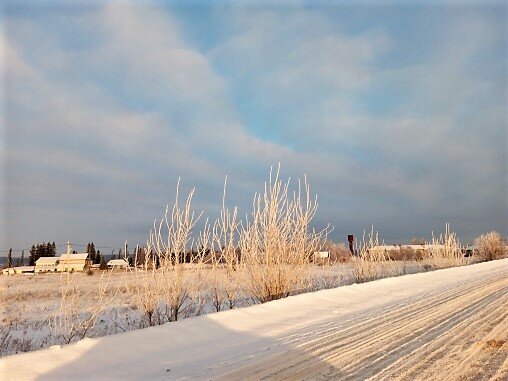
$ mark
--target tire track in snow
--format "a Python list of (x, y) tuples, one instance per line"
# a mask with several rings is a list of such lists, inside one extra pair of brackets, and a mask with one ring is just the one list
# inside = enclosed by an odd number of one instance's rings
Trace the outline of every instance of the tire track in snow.
[[(380, 320), (389, 320), (393, 322), (396, 319), (406, 318), (425, 310), (444, 303), (468, 291), (474, 290), (483, 283), (483, 280), (471, 283), (464, 284), (451, 289), (447, 288), (443, 294), (436, 294), (430, 297), (423, 293), (420, 295), (414, 295), (406, 299), (401, 303), (397, 303), (397, 305), (382, 306), (376, 309), (370, 309), (368, 314), (374, 316), (366, 318), (364, 314), (360, 313), (344, 322), (338, 322), (334, 321), (327, 323), (320, 322), (312, 326), (307, 327), (305, 332), (297, 332), (291, 335), (286, 336), (283, 340), (285, 344), (297, 344), (306, 338), (312, 336), (314, 340), (308, 340), (304, 343), (308, 346), (312, 341), (319, 342), (327, 338), (323, 333), (329, 333), (333, 336), (336, 335), (338, 327), (342, 327), (342, 332), (350, 331), (354, 329), (356, 332), (360, 328), (365, 329), (379, 325)], [(315, 335), (319, 335), (318, 339)]]
[[(439, 329), (442, 321), (445, 323), (450, 320), (447, 314), (438, 313), (443, 310), (440, 307), (435, 313), (428, 315), (427, 311), (423, 311), (419, 317), (412, 316), (411, 324), (407, 324), (404, 320), (395, 321), (388, 324), (379, 325), (375, 330), (362, 331), (353, 341), (352, 345), (341, 342), (337, 343), (332, 346), (327, 346), (323, 343), (319, 353), (313, 353), (317, 358), (325, 360), (336, 368), (340, 368), (342, 373), (341, 379), (362, 379), (371, 375), (377, 369), (376, 364), (379, 360), (379, 356), (384, 357), (390, 350), (399, 352), (404, 346), (410, 344), (415, 340), (422, 340), (421, 336), (429, 335), (429, 328), (426, 323), (430, 321), (434, 322), (438, 321), (441, 322), (430, 331), (431, 335), (435, 329)], [(461, 302), (461, 300), (454, 300), (446, 310), (455, 309)], [(321, 366), (318, 361), (313, 361), (312, 367), (317, 367)], [(361, 376), (357, 376), (355, 370), (360, 368), (362, 373)], [(472, 313), (477, 312), (475, 308)], [(408, 341), (411, 337), (414, 339)]]
[[(476, 357), (477, 351), (466, 351), (470, 347), (474, 348), (478, 346), (474, 339), (483, 337), (491, 331), (496, 337), (499, 332), (499, 328), (505, 324), (508, 314), (506, 307), (508, 300), (506, 291), (502, 289), (503, 294), (493, 294), (500, 297), (491, 301), (490, 308), (484, 309), (455, 325), (450, 330), (443, 332), (440, 336), (400, 358), (389, 367), (376, 375), (376, 380), (411, 379), (425, 372), (429, 368), (434, 369), (439, 368), (439, 374), (442, 379), (453, 379), (455, 369), (461, 369), (471, 363), (472, 357)], [(440, 366), (439, 362), (446, 358), (454, 360), (446, 366)], [(467, 354), (460, 359), (462, 351)], [(430, 363), (437, 366), (429, 367)], [(497, 328), (492, 330), (492, 326)], [(428, 375), (431, 380), (432, 375)]]
[[(459, 379), (468, 372), (478, 378), (478, 372), (485, 374), (485, 369), (475, 369), (464, 364), (481, 355), (491, 360), (492, 375), (506, 362), (506, 345), (487, 351), (471, 337), (479, 341), (490, 333), (500, 338), (507, 330), (508, 279), (502, 270), (480, 280), (460, 285), (455, 288), (440, 288), (431, 297), (419, 296), (405, 299), (406, 306), (393, 305), (368, 312), (372, 315), (366, 319), (358, 316), (348, 321), (332, 321), (321, 325), (317, 324), (294, 333), (286, 342), (293, 344), (293, 348), (283, 353), (263, 360), (221, 377), (221, 379), (329, 379), (352, 380), (405, 379), (443, 379), (441, 375), (446, 374), (446, 379)], [(469, 342), (470, 350), (457, 350), (457, 347), (464, 347), (464, 341)]]

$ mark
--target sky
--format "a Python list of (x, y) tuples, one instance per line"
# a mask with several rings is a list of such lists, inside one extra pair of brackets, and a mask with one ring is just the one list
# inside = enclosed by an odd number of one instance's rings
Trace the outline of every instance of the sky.
[(507, 5), (503, 2), (391, 3), (378, 4), (343, 2), (201, 2), (51, 1), (7, 1), (0, 15), (1, 116), (1, 221), (0, 250), (29, 248), (34, 242), (81, 243), (92, 241), (98, 246), (122, 247), (124, 242), (144, 244), (154, 220), (162, 215), (165, 205), (173, 202), (179, 177), (181, 195), (196, 188), (192, 209), (214, 219), (221, 205), (224, 179), (228, 175), (227, 206), (238, 206), (241, 216), (251, 214), (253, 194), (262, 191), (271, 167), (280, 164), (282, 179), (291, 178), (292, 184), (306, 175), (319, 206), (312, 225), (318, 229), (330, 224), (334, 229), (329, 238), (344, 241), (348, 232), (358, 235), (372, 226), (388, 244), (441, 232), (448, 221), (464, 242), (491, 230), (508, 233), (507, 159), (508, 95)]

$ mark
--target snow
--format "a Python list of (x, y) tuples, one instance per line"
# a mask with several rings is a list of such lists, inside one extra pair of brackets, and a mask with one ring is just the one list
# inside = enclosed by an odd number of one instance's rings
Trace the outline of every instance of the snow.
[[(487, 285), (508, 278), (508, 258), (474, 265), (390, 278), (299, 295), (259, 305), (191, 318), (154, 327), (93, 339), (88, 338), (66, 346), (55, 346), (34, 352), (0, 358), (0, 372), (3, 380), (64, 380), (85, 379), (102, 380), (119, 379), (123, 380), (198, 379), (222, 378), (226, 374), (256, 363), (282, 366), (279, 362), (266, 362), (278, 355), (298, 351), (299, 346), (321, 337), (328, 330), (335, 331), (350, 324), (360, 324), (384, 311), (396, 311), (431, 297), (442, 295), (456, 289), (464, 289), (463, 299), (467, 297), (469, 284), (477, 283), (487, 290)], [(329, 367), (332, 362), (323, 355), (319, 363), (322, 368)], [(310, 354), (305, 351), (308, 362)]]
[(45, 264), (54, 264), (56, 265), (57, 260), (58, 262), (58, 257), (39, 257), (35, 263), (38, 265)]
[(114, 267), (112, 266), (127, 267), (129, 266), (128, 262), (124, 259), (113, 259), (107, 262), (107, 266)]
[(74, 254), (68, 253), (64, 253), (66, 254), (61, 254), (58, 260), (59, 260), (59, 262), (65, 261), (76, 260), (84, 260), (88, 258), (88, 253), (78, 253)]

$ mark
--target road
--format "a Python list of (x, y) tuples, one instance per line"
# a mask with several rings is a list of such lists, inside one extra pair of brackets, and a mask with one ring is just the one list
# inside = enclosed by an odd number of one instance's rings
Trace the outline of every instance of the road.
[(307, 380), (508, 380), (508, 278), (505, 271), (486, 275), (482, 278), (466, 282), (459, 286), (438, 289), (426, 295), (417, 294), (397, 303), (392, 303), (369, 312), (367, 316), (360, 314), (347, 320), (339, 319), (296, 330), (282, 341), (288, 349), (232, 372), (216, 375), (216, 379)]

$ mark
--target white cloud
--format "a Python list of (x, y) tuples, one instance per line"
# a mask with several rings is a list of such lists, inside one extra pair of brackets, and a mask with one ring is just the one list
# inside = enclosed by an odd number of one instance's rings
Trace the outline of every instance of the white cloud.
[[(55, 15), (55, 19), (32, 20), (23, 18), (10, 21), (12, 39), (9, 43), (13, 52), (7, 59), (9, 88), (7, 103), (9, 110), (8, 128), (10, 147), (8, 153), (8, 203), (11, 219), (7, 232), (10, 240), (23, 239), (16, 232), (29, 209), (47, 205), (46, 215), (56, 214), (60, 205), (68, 209), (69, 216), (81, 210), (80, 204), (99, 200), (97, 205), (114, 204), (123, 215), (137, 213), (143, 205), (151, 205), (152, 216), (154, 198), (162, 205), (173, 191), (177, 175), (184, 175), (186, 183), (221, 182), (229, 164), (222, 160), (240, 162), (267, 162), (285, 149), (272, 143), (266, 143), (246, 132), (228, 101), (221, 78), (214, 73), (205, 57), (182, 41), (170, 16), (158, 9), (142, 9), (125, 7), (105, 7), (73, 19), (73, 32), (98, 38), (85, 49), (67, 49), (60, 35), (47, 26), (48, 21), (58, 24), (65, 15)], [(144, 104), (140, 110), (116, 91), (129, 92), (126, 97)], [(62, 229), (61, 235), (69, 232), (64, 221), (52, 221)], [(40, 232), (55, 232), (54, 227), (39, 225)], [(104, 210), (96, 209), (100, 222), (104, 216)], [(133, 204), (122, 201), (125, 197), (138, 200)], [(34, 218), (42, 222), (45, 216), (43, 211)], [(139, 218), (145, 219), (150, 210), (144, 210)], [(135, 196), (136, 191), (144, 196)]]
[[(398, 48), (389, 33), (379, 28), (353, 33), (341, 32), (324, 12), (293, 9), (288, 13), (256, 8), (250, 16), (243, 11), (216, 11), (224, 23), (234, 24), (235, 33), (205, 54), (185, 42), (177, 22), (165, 8), (109, 5), (79, 13), (56, 12), (47, 18), (16, 15), (8, 23), (7, 43), (8, 113), (11, 218), (10, 234), (14, 237), (31, 207), (39, 210), (32, 229), (54, 212), (63, 235), (77, 231), (65, 228), (65, 210), (54, 210), (58, 204), (69, 210), (68, 215), (84, 212), (77, 205), (83, 199), (99, 217), (97, 232), (107, 230), (114, 208), (128, 227), (149, 223), (173, 191), (177, 176), (182, 175), (185, 183), (204, 187), (200, 205), (206, 205), (216, 189), (219, 200), (223, 175), (230, 174), (231, 193), (248, 208), (252, 192), (258, 190), (270, 164), (282, 163), (284, 173), (299, 177), (306, 171), (322, 199), (320, 218), (339, 218), (344, 225), (389, 216), (393, 222), (409, 208), (416, 212), (435, 211), (455, 196), (476, 211), (485, 203), (498, 204), (503, 154), (498, 145), (493, 148), (483, 136), (500, 137), (491, 126), (484, 135), (477, 127), (487, 122), (503, 126), (507, 117), (497, 104), (489, 104), (473, 116), (474, 124), (462, 129), (461, 108), (481, 93), (490, 99), (493, 82), (467, 70), (469, 61), (498, 35), (481, 18), (451, 26), (438, 51), (424, 63), (388, 70), (377, 63)], [(362, 109), (361, 97), (374, 86), (401, 88), (409, 97), (393, 115), (371, 115)], [(243, 93), (267, 123), (275, 128), (275, 139), (254, 131), (230, 91), (233, 86), (242, 86)], [(31, 188), (48, 180), (57, 187)], [(462, 33), (469, 33), (465, 48), (460, 48)], [(58, 231), (55, 226), (39, 232), (40, 236)], [(491, 177), (496, 178), (489, 187), (481, 186)], [(344, 206), (350, 199), (358, 205)]]

